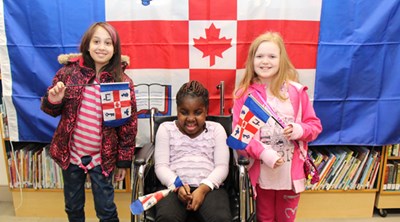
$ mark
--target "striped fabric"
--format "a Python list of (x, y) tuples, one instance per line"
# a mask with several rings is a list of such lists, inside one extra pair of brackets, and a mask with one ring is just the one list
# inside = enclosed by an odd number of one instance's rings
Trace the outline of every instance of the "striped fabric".
[[(87, 172), (89, 170), (101, 163), (100, 149), (101, 145), (101, 133), (102, 115), (100, 95), (100, 85), (97, 84), (95, 85), (86, 86), (83, 92), (83, 98), (81, 106), (79, 112), (78, 111), (77, 124), (75, 130), (73, 134), (73, 139), (71, 153), (71, 163), (78, 165)], [(91, 162), (85, 166), (82, 164), (81, 157), (90, 155), (92, 158)]]

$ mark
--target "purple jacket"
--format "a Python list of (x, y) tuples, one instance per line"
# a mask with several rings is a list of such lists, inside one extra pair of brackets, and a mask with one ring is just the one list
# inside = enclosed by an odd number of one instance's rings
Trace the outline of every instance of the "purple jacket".
[[(123, 125), (115, 128), (103, 126), (102, 131), (101, 164), (103, 172), (107, 177), (112, 172), (116, 165), (119, 168), (129, 168), (133, 157), (135, 146), (135, 139), (137, 132), (137, 119), (136, 100), (134, 92), (134, 86), (132, 81), (125, 73), (122, 81), (129, 82), (131, 98), (131, 118)], [(41, 109), (46, 113), (54, 117), (61, 115), (61, 119), (51, 141), (50, 150), (50, 155), (62, 169), (67, 169), (70, 163), (70, 151), (72, 134), (75, 128), (77, 114), (82, 102), (82, 94), (83, 86), (76, 86), (74, 87), (67, 87), (64, 98), (60, 104), (54, 104), (48, 101), (48, 90), (45, 96), (41, 100)], [(94, 69), (83, 66), (83, 58), (75, 54), (63, 55), (59, 56), (60, 63), (66, 64), (58, 71), (53, 79), (52, 85), (48, 89), (52, 88), (57, 82), (62, 81), (65, 85), (80, 84), (87, 84), (95, 78), (96, 74)], [(113, 82), (113, 78), (110, 73), (104, 72), (100, 74), (100, 82), (103, 83)], [(127, 66), (124, 62), (123, 69)]]
[[(316, 138), (322, 130), (320, 119), (316, 115), (308, 96), (306, 87), (291, 81), (288, 88), (290, 100), (294, 111), (294, 131), (298, 131), (299, 138), (294, 138), (300, 142), (300, 149), (295, 149), (294, 151), (291, 170), (292, 181), (295, 193), (299, 193), (305, 190), (305, 176), (303, 168), (304, 159), (300, 152), (301, 151), (306, 155), (308, 148), (308, 142), (315, 140)], [(253, 187), (257, 183), (260, 172), (260, 160), (262, 154), (264, 162), (271, 168), (279, 158), (279, 157), (274, 150), (266, 148), (259, 140), (259, 134), (255, 134), (255, 139), (253, 139), (246, 148), (244, 153), (242, 150), (239, 154), (251, 157), (255, 162), (249, 167), (249, 174)], [(251, 85), (246, 93), (241, 98), (235, 99), (233, 109), (233, 128), (237, 124), (242, 106), (251, 92), (254, 96), (256, 91), (266, 100), (266, 94), (265, 85), (256, 83)], [(299, 113), (300, 104), (301, 102), (301, 110)]]

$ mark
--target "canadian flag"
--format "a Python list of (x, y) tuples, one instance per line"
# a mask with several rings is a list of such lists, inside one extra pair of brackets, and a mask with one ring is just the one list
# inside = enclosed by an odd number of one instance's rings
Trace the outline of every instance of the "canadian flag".
[[(225, 114), (232, 106), (232, 95), (235, 85), (239, 81), (243, 71), (249, 45), (256, 36), (267, 31), (278, 31), (283, 35), (289, 55), (296, 68), (299, 69), (301, 77), (309, 87), (313, 88), (315, 73), (320, 14), (321, 8), (321, 0), (284, 0), (280, 1), (266, 0), (192, 0), (186, 1), (164, 0), (152, 0), (148, 6), (144, 6), (141, 1), (123, 0), (106, 0), (106, 20), (116, 27), (120, 34), (123, 53), (130, 56), (130, 64), (128, 72), (136, 84), (158, 82), (172, 85), (172, 98), (182, 84), (190, 80), (199, 80), (210, 90), (210, 113), (215, 114), (219, 112), (219, 90), (215, 87), (223, 80), (225, 84)], [(314, 95), (312, 90), (309, 95)]]
[[(233, 92), (243, 73), (249, 45), (255, 37), (266, 31), (275, 31), (280, 32), (284, 39), (290, 58), (299, 72), (302, 83), (310, 87), (309, 94), (312, 99), (314, 85), (320, 14), (322, 1), (318, 0), (251, 0), (190, 0), (186, 1), (166, 0), (152, 0), (149, 5), (144, 6), (141, 1), (123, 0), (105, 0), (106, 21), (112, 24), (119, 32), (122, 44), (122, 51), (130, 57), (130, 65), (127, 72), (136, 84), (145, 83), (159, 83), (171, 86), (171, 96), (175, 99), (176, 92), (182, 84), (190, 80), (197, 80), (207, 87), (210, 93), (210, 114), (220, 114), (220, 92), (217, 85), (224, 80), (224, 113), (228, 114), (233, 104)], [(139, 123), (139, 127), (144, 128), (148, 125), (148, 120), (142, 119)], [(174, 100), (171, 106), (172, 115), (176, 114), (176, 108)], [(138, 141), (142, 140), (139, 134)]]

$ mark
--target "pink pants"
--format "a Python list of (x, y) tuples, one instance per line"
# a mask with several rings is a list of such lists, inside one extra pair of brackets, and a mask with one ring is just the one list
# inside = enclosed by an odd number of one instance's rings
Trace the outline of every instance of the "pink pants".
[(300, 194), (297, 194), (291, 190), (271, 190), (261, 189), (258, 185), (256, 186), (257, 196), (256, 203), (257, 221), (264, 222), (294, 222), (300, 197)]

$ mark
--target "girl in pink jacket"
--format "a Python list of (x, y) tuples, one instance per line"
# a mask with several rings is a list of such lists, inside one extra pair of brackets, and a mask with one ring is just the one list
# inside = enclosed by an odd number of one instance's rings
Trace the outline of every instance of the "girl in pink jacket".
[[(301, 85), (298, 81), (298, 75), (287, 54), (283, 40), (279, 34), (274, 32), (268, 32), (256, 38), (250, 46), (246, 64), (245, 73), (236, 90), (233, 111), (233, 127), (238, 123), (241, 109), (247, 97), (250, 93), (262, 103), (268, 103), (279, 118), (285, 123), (286, 127), (282, 128), (273, 118), (269, 118), (266, 124), (262, 126), (248, 145), (243, 151), (239, 151), (240, 155), (250, 157), (251, 163), (249, 170), (250, 179), (257, 193), (256, 205), (257, 219), (262, 222), (269, 221), (294, 221), (300, 197), (299, 193), (304, 191), (306, 181), (303, 166), (308, 147), (307, 143), (315, 139), (322, 130), (321, 122), (315, 113), (306, 91), (307, 87)], [(299, 144), (299, 146), (295, 146), (294, 141)]]

